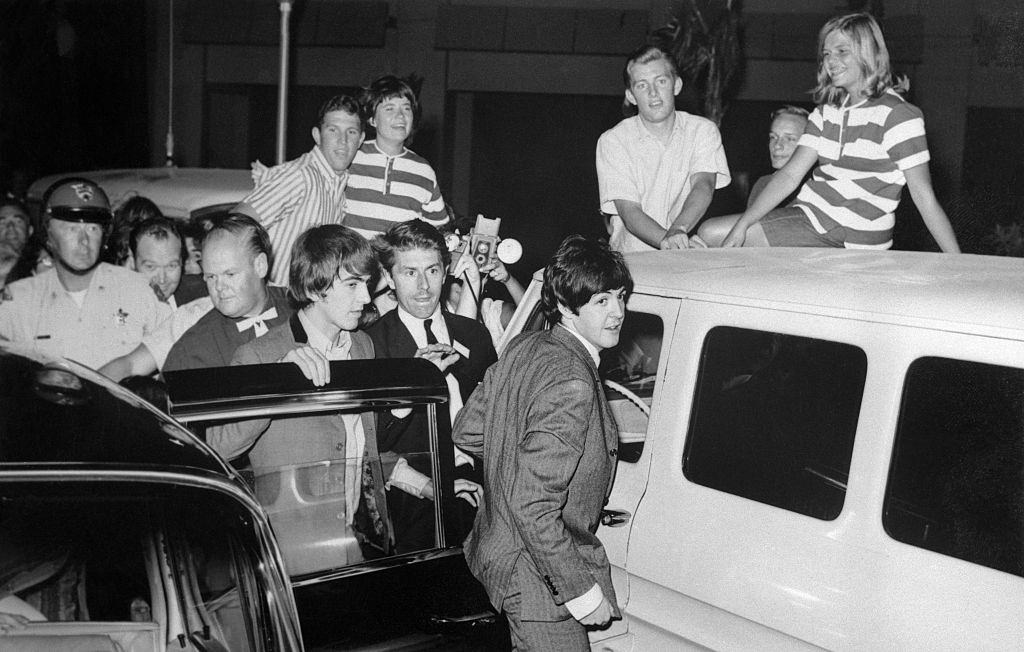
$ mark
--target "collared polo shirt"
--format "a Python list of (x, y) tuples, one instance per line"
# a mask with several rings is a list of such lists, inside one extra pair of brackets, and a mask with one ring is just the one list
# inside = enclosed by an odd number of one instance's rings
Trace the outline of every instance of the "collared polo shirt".
[(623, 120), (602, 135), (597, 143), (596, 162), (599, 185), (601, 211), (612, 216), (610, 245), (620, 252), (653, 250), (648, 245), (628, 232), (614, 205), (614, 200), (626, 200), (638, 203), (646, 214), (666, 229), (674, 222), (691, 190), (691, 175), (698, 172), (710, 172), (716, 175), (715, 188), (727, 187), (731, 179), (718, 128), (712, 121), (677, 110), (671, 139), (666, 146), (648, 131), (638, 116)]
[(421, 219), (437, 227), (446, 224), (449, 220), (433, 168), (424, 158), (407, 148), (394, 157), (381, 152), (374, 139), (364, 143), (355, 157), (349, 171), (349, 179), (346, 191), (346, 212), (344, 224), (368, 238), (385, 231), (395, 223)]

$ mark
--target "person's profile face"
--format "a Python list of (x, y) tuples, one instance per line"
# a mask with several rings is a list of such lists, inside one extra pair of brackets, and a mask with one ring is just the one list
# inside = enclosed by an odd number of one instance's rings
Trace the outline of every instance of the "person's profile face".
[(669, 62), (662, 57), (646, 63), (632, 63), (629, 67), (630, 86), (625, 92), (627, 101), (637, 107), (640, 117), (645, 121), (651, 123), (660, 123), (674, 114), (675, 108), (675, 97), (682, 90), (682, 80), (675, 75)]
[(777, 170), (782, 168), (790, 159), (795, 151), (806, 126), (807, 120), (801, 116), (790, 114), (781, 114), (772, 121), (769, 134), (769, 152), (773, 169)]
[(51, 253), (55, 262), (70, 271), (80, 273), (90, 271), (98, 262), (104, 235), (103, 226), (89, 222), (72, 222), (56, 219), (50, 219), (47, 227)]
[(6, 242), (19, 252), (23, 248), (31, 232), (29, 225), (29, 216), (14, 205), (0, 206), (0, 241)]
[(441, 254), (437, 250), (416, 248), (396, 251), (392, 270), (385, 270), (385, 277), (390, 287), (394, 290), (397, 303), (407, 312), (417, 318), (424, 319), (431, 317), (439, 305), (446, 272)]
[(203, 275), (214, 307), (226, 317), (235, 318), (254, 315), (262, 308), (266, 293), (264, 279), (268, 270), (265, 254), (253, 255), (246, 238), (225, 232), (215, 232), (206, 238), (203, 248)]
[(182, 273), (181, 248), (180, 240), (176, 237), (167, 237), (159, 239), (151, 235), (145, 235), (137, 241), (134, 259), (134, 269), (145, 276), (160, 300), (165, 301), (176, 291), (180, 282)]
[(370, 279), (370, 275), (358, 275), (342, 269), (328, 290), (321, 297), (310, 297), (314, 300), (310, 310), (317, 311), (326, 322), (339, 329), (349, 331), (355, 330), (359, 325), (365, 306), (371, 301), (367, 284)]
[(617, 345), (625, 313), (626, 294), (623, 287), (594, 294), (587, 303), (580, 307), (577, 314), (573, 314), (567, 307), (560, 305), (559, 309), (562, 315), (562, 321), (569, 325), (585, 339), (600, 351)]
[(317, 147), (321, 150), (329, 165), (336, 173), (341, 174), (348, 169), (364, 138), (360, 118), (343, 110), (329, 111), (324, 117), (321, 126), (313, 128), (312, 134)]

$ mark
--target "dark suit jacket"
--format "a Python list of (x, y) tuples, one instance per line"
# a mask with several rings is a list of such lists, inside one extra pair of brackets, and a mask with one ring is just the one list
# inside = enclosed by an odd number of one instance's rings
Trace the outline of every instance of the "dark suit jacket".
[[(488, 330), (480, 323), (462, 316), (441, 312), (451, 339), (464, 345), (470, 352), (470, 356), (459, 360), (448, 369), (458, 382), (462, 399), (466, 401), (482, 380), (487, 369), (498, 359)], [(366, 330), (372, 340), (376, 358), (414, 358), (417, 348), (414, 338), (399, 317), (397, 307), (383, 316)], [(392, 420), (382, 424), (378, 434), (381, 451), (393, 451), (397, 453), (420, 452), (425, 451), (419, 437), (415, 436), (415, 424), (404, 423), (400, 420)]]
[(617, 453), (617, 432), (593, 359), (577, 337), (558, 325), (549, 331), (526, 333), (513, 340), (499, 362), (492, 367), (455, 422), (453, 441), (471, 453), (483, 455), (484, 493), (473, 529), (464, 546), (468, 565), (487, 590), (492, 604), (501, 611), (506, 596), (520, 592), (522, 620), (555, 621), (571, 617), (564, 603), (583, 594), (597, 583), (618, 614), (608, 560), (595, 533), (613, 478)]

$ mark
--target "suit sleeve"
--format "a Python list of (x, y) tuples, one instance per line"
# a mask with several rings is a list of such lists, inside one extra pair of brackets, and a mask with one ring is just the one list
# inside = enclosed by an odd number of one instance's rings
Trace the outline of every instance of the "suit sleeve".
[(493, 381), (493, 372), (489, 369), (485, 374), (483, 382), (470, 396), (457, 416), (452, 430), (452, 440), (455, 445), (479, 459), (483, 454), (483, 435), (485, 414), (491, 385)]
[[(230, 460), (237, 458), (247, 452), (270, 426), (271, 419), (251, 419), (226, 424), (209, 428), (206, 433), (207, 443), (224, 458)], [(246, 345), (237, 349), (231, 361), (232, 365), (259, 364), (265, 361), (260, 360), (256, 352), (250, 346)]]
[(518, 447), (518, 461), (509, 502), (510, 514), (532, 560), (549, 585), (558, 588), (557, 595), (552, 591), (555, 602), (561, 604), (592, 589), (597, 580), (589, 571), (562, 519), (562, 510), (567, 502), (569, 486), (574, 477), (583, 452), (584, 441), (594, 407), (594, 390), (592, 385), (582, 380), (571, 381), (538, 389), (527, 417), (527, 434)]

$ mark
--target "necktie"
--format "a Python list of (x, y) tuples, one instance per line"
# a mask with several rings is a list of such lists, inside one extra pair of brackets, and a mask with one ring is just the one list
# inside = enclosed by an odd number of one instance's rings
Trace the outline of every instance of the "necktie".
[(432, 324), (432, 319), (427, 319), (422, 323), (424, 323), (427, 345), (439, 343), (431, 328)]
[(265, 321), (277, 318), (278, 315), (275, 307), (271, 306), (269, 309), (258, 315), (240, 320), (236, 324), (238, 332), (243, 332), (249, 328), (254, 328), (255, 337), (260, 337), (265, 334), (269, 330), (265, 323)]

